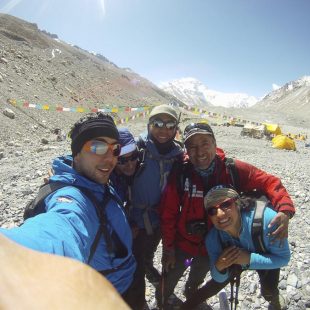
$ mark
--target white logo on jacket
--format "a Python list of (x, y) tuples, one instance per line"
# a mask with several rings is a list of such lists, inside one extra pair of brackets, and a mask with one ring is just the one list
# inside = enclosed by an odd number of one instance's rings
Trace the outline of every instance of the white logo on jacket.
[(59, 202), (70, 203), (74, 200), (71, 199), (66, 197), (58, 197), (56, 200)]
[(184, 185), (184, 192), (190, 192), (188, 193), (192, 195), (190, 196), (193, 197), (203, 198), (203, 191), (199, 190), (197, 190), (197, 188), (195, 184), (192, 185), (191, 194), (190, 191), (190, 183), (188, 178), (186, 178)]

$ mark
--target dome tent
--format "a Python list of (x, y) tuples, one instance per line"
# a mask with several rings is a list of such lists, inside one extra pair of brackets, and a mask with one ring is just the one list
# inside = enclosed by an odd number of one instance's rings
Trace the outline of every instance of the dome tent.
[(295, 143), (293, 139), (290, 138), (285, 135), (278, 135), (272, 139), (272, 147), (279, 149), (294, 150), (295, 152), (296, 148)]

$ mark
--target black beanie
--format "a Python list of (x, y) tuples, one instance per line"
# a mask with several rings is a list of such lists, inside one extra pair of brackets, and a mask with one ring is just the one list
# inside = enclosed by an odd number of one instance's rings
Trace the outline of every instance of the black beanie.
[(81, 150), (83, 146), (86, 142), (98, 137), (102, 137), (102, 136), (111, 138), (119, 141), (119, 134), (116, 126), (112, 117), (108, 115), (104, 114), (98, 114), (98, 117), (94, 118), (89, 118), (75, 125), (71, 132), (71, 137), (72, 141), (71, 144), (72, 156), (75, 157)]

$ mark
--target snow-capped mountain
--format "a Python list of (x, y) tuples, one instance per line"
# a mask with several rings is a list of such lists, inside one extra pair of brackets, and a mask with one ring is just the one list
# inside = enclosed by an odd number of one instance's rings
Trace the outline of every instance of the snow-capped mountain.
[(257, 98), (248, 95), (244, 93), (225, 93), (213, 90), (208, 89), (208, 87), (198, 80), (194, 78), (180, 78), (182, 79), (173, 80), (168, 82), (162, 83), (158, 86), (165, 91), (169, 93), (185, 103), (190, 106), (201, 106), (201, 105), (210, 107), (215, 106), (231, 107), (242, 108), (247, 108), (252, 106), (256, 104), (258, 100)]
[(293, 81), (287, 83), (281, 87), (269, 93), (269, 94), (262, 98), (262, 100), (257, 103), (257, 107), (262, 106), (266, 108), (278, 107), (278, 108), (286, 106), (288, 107), (297, 108), (298, 103), (301, 103), (303, 105), (308, 105), (309, 111), (310, 114), (310, 76), (305, 76), (297, 80)]
[(296, 124), (300, 124), (303, 126), (310, 123), (310, 76), (305, 76), (297, 80), (289, 82), (284, 85), (278, 89), (271, 92), (255, 105), (251, 108), (256, 111), (262, 111), (270, 113), (273, 113), (277, 115), (281, 115), (283, 121), (292, 123)]

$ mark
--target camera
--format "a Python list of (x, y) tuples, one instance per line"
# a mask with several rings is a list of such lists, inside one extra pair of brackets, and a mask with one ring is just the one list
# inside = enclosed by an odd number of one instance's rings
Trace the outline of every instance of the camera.
[(201, 220), (194, 220), (186, 223), (186, 230), (189, 235), (203, 236), (207, 233), (208, 229), (207, 224), (205, 221)]

